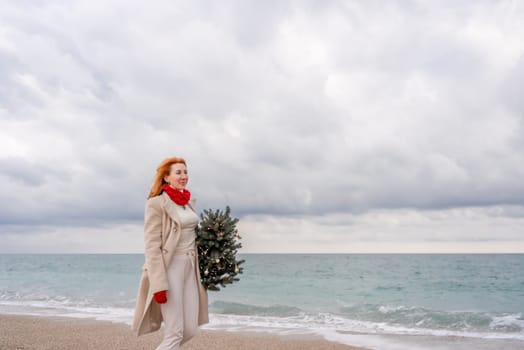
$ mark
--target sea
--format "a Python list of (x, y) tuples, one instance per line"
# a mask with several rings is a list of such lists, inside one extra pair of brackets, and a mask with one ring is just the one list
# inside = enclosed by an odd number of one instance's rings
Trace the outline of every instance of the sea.
[[(246, 333), (260, 332), (302, 338), (321, 337), (331, 341), (374, 349), (394, 350), (425, 349), (524, 349), (524, 254), (412, 254), (241, 254), (238, 258), (245, 259), (244, 270), (239, 281), (216, 292), (209, 292), (210, 322), (204, 329)], [(0, 314), (16, 314), (96, 319), (131, 325), (139, 280), (144, 260), (141, 254), (118, 255), (104, 254), (5, 254), (0, 256)]]

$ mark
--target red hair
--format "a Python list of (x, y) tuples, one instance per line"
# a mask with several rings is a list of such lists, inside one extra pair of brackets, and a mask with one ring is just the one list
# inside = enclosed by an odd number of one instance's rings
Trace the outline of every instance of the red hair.
[(186, 165), (185, 159), (176, 157), (172, 157), (164, 160), (162, 162), (157, 168), (157, 170), (148, 198), (154, 197), (159, 195), (163, 192), (162, 187), (165, 183), (164, 177), (170, 175), (171, 165), (179, 163)]

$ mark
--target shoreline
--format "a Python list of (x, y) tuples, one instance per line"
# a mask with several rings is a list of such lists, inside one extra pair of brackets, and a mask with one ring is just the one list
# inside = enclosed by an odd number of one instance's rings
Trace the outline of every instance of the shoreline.
[[(68, 350), (74, 348), (80, 350), (96, 350), (100, 349), (115, 350), (121, 349), (132, 350), (154, 350), (162, 338), (162, 331), (138, 337), (132, 332), (129, 325), (92, 319), (81, 319), (56, 316), (39, 316), (0, 314), (0, 328), (2, 332), (0, 339), (0, 349), (45, 350), (43, 349)], [(181, 348), (187, 350), (220, 349), (243, 350), (344, 350), (365, 350), (365, 348), (351, 346), (326, 340), (313, 336), (302, 337), (294, 335), (286, 336), (263, 333), (243, 333), (209, 330), (201, 330), (199, 334)]]

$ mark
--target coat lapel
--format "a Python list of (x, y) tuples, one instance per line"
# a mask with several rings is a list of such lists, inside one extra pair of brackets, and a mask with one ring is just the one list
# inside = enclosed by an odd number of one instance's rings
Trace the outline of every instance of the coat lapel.
[(180, 227), (180, 219), (176, 209), (176, 204), (171, 200), (166, 192), (163, 192), (162, 195), (164, 199), (164, 203), (163, 203), (165, 211), (174, 222)]
[[(181, 227), (180, 220), (177, 209), (177, 205), (170, 198), (166, 192), (163, 192), (162, 195), (164, 199), (163, 202), (163, 206), (168, 216), (176, 223), (176, 227)], [(195, 207), (196, 199), (191, 199), (188, 205), (192, 210), (196, 213)], [(169, 230), (166, 234), (165, 241), (167, 241), (167, 239), (172, 230)]]
[[(176, 207), (177, 206), (170, 198), (165, 191), (164, 193), (163, 191), (162, 195), (164, 199), (164, 207), (166, 211), (166, 213), (170, 216), (172, 220), (176, 222), (179, 227), (180, 225), (180, 218), (177, 212)], [(188, 206), (196, 213), (195, 207), (196, 199), (190, 199)]]
[(196, 201), (196, 199), (192, 199), (194, 198), (190, 199), (189, 204), (188, 204), (191, 209), (196, 213), (195, 205)]

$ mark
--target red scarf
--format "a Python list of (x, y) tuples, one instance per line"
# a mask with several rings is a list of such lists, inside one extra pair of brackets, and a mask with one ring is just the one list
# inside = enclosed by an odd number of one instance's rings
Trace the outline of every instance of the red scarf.
[(183, 206), (187, 205), (190, 199), (190, 193), (186, 188), (182, 191), (173, 188), (167, 184), (164, 184), (162, 188), (176, 204)]

